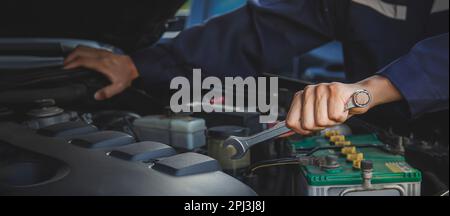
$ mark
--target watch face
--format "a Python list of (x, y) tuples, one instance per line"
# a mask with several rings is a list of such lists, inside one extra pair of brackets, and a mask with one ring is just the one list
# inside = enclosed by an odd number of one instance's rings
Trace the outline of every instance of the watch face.
[(353, 99), (356, 106), (361, 107), (366, 107), (370, 104), (371, 100), (371, 96), (369, 92), (366, 90), (359, 90), (354, 94)]

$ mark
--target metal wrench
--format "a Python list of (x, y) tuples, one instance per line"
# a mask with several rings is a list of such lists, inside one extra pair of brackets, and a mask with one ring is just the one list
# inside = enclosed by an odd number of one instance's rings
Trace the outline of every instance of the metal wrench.
[[(278, 137), (291, 131), (286, 125), (285, 121), (279, 123), (275, 126), (271, 128), (254, 135), (247, 137), (242, 137), (232, 136), (227, 139), (224, 143), (224, 147), (231, 159), (239, 159), (243, 157), (249, 148), (259, 143)], [(366, 90), (359, 90), (354, 93), (352, 97), (349, 101), (346, 106), (346, 111), (355, 108), (363, 108), (368, 106), (372, 99), (370, 93)], [(361, 94), (367, 94), (368, 99), (365, 103), (358, 102), (357, 97)]]
[(274, 138), (282, 135), (291, 131), (286, 125), (285, 121), (279, 123), (275, 126), (267, 130), (261, 132), (252, 136), (246, 137), (240, 137), (232, 136), (225, 140), (224, 145), (229, 156), (233, 159), (239, 159), (243, 157), (248, 149), (254, 145)]

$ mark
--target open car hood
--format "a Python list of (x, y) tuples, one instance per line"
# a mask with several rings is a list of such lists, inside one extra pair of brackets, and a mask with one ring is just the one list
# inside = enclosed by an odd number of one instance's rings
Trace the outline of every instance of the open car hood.
[(72, 0), (58, 1), (7, 0), (2, 2), (0, 6), (0, 38), (74, 38), (91, 40), (113, 45), (127, 52), (131, 52), (149, 46), (157, 41), (165, 30), (166, 22), (175, 14), (177, 10), (186, 0), (162, 0), (140, 1), (76, 1)]

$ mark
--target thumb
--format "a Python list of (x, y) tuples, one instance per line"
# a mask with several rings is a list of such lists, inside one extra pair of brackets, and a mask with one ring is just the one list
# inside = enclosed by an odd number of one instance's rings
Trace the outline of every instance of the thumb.
[(114, 85), (110, 85), (100, 90), (95, 93), (94, 98), (99, 101), (108, 99), (116, 95), (121, 92), (120, 88), (117, 86), (113, 84)]

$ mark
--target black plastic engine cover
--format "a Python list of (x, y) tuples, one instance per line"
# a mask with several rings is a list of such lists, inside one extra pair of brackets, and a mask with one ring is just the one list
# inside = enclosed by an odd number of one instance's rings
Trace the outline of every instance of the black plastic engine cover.
[[(145, 196), (164, 196), (168, 195), (183, 196), (249, 196), (256, 195), (254, 191), (243, 183), (221, 171), (216, 167), (208, 166), (214, 163), (213, 159), (206, 156), (194, 154), (186, 154), (179, 156), (185, 162), (185, 167), (175, 166), (186, 171), (179, 176), (159, 171), (153, 168), (153, 164), (140, 161), (132, 161), (110, 156), (109, 151), (125, 149), (127, 145), (110, 149), (90, 149), (68, 143), (65, 139), (45, 136), (39, 134), (32, 130), (24, 128), (16, 123), (0, 122), (0, 179), (0, 195), (64, 195), (87, 196), (91, 195), (98, 196), (112, 195)], [(173, 156), (166, 160), (160, 160), (167, 165), (174, 164), (172, 160), (178, 157)], [(140, 153), (142, 148), (127, 151), (131, 153)], [(151, 151), (161, 149), (152, 147), (146, 150)], [(205, 161), (208, 165), (204, 166)]]

